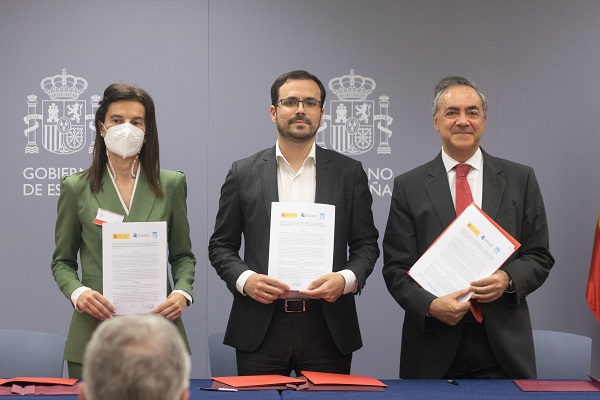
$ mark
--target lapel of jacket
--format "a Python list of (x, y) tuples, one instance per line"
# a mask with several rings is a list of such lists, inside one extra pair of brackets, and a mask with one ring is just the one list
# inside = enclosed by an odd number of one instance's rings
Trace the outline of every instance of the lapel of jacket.
[(102, 178), (102, 186), (100, 191), (93, 194), (97, 201), (100, 208), (122, 215), (126, 217), (126, 213), (120, 201), (115, 187), (110, 177), (107, 169), (105, 169)]
[(483, 179), (482, 208), (488, 215), (491, 219), (495, 219), (498, 212), (506, 184), (505, 179), (501, 175), (502, 169), (500, 165), (496, 162), (495, 158), (487, 154), (482, 148), (483, 159), (484, 157)]
[[(143, 222), (148, 221), (151, 212), (154, 206), (156, 199), (156, 195), (152, 191), (148, 183), (142, 168), (138, 168), (139, 176), (134, 196), (129, 215), (125, 217), (125, 221), (130, 221)], [(162, 184), (161, 187), (165, 190), (166, 185)], [(166, 197), (168, 194), (164, 193)]]
[(434, 210), (442, 226), (447, 227), (456, 217), (456, 213), (453, 202), (446, 173), (440, 152), (436, 158), (429, 163), (426, 174), (425, 187)]
[(326, 151), (319, 146), (315, 145), (316, 171), (316, 180), (315, 203), (328, 204), (329, 202), (330, 194), (333, 183), (333, 173), (334, 169), (333, 160), (330, 153)]
[(259, 160), (258, 170), (260, 175), (263, 195), (265, 203), (266, 211), (270, 222), (271, 210), (271, 202), (278, 202), (277, 171), (277, 167), (275, 147), (272, 147), (264, 152), (262, 156)]

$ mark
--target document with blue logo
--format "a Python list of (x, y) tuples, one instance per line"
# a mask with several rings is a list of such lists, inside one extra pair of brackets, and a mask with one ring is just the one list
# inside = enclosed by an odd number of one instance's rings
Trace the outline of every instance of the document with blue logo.
[(107, 223), (102, 224), (103, 271), (103, 295), (113, 304), (117, 311), (117, 315), (132, 314), (147, 314), (167, 298), (167, 226), (165, 221), (160, 222), (141, 222)]
[[(509, 234), (478, 207), (472, 202), (446, 229), (417, 261), (408, 272), (411, 277), (425, 289), (439, 297), (470, 287), (471, 282), (490, 276), (520, 247), (520, 243)], [(466, 301), (470, 298), (472, 293), (458, 300)]]
[(290, 287), (290, 292), (306, 289), (311, 282), (322, 275), (332, 272), (335, 219), (335, 206), (327, 204), (311, 203), (273, 202), (271, 212), (270, 238), (268, 275), (287, 283)]

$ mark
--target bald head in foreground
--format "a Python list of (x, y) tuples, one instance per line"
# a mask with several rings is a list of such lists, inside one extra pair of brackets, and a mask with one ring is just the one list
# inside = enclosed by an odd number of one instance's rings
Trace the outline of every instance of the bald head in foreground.
[(190, 358), (182, 339), (173, 323), (159, 315), (128, 315), (114, 318), (103, 322), (95, 332), (85, 351), (83, 372), (84, 382), (80, 384), (79, 398), (83, 400), (188, 400), (189, 393)]

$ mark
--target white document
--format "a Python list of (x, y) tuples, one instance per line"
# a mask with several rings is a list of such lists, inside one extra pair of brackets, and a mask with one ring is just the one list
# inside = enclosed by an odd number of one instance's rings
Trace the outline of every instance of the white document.
[[(411, 268), (407, 273), (425, 289), (438, 297), (446, 295), (469, 287), (471, 282), (491, 276), (521, 245), (475, 205), (471, 204), (440, 236)], [(459, 301), (465, 301), (472, 297), (470, 293)]]
[(118, 314), (147, 314), (166, 299), (167, 283), (167, 226), (165, 221), (157, 222), (104, 223), (102, 227), (103, 267), (103, 294), (115, 307)]
[(326, 204), (309, 203), (273, 202), (271, 212), (270, 243), (268, 275), (287, 283), (290, 287), (290, 291), (306, 289), (313, 280), (327, 273), (332, 272), (335, 219), (335, 206)]

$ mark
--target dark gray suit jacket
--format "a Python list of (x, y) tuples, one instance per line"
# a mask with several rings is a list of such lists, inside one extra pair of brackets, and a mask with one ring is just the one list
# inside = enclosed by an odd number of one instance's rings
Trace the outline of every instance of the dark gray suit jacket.
[[(235, 286), (236, 281), (243, 272), (249, 269), (261, 274), (268, 274), (268, 264), (271, 203), (278, 201), (275, 146), (233, 163), (222, 188), (214, 232), (209, 242), (209, 256), (211, 263), (234, 296), (224, 343), (245, 351), (255, 351), (262, 342), (271, 320), (275, 304), (265, 305), (239, 293)], [(372, 197), (368, 188), (367, 178), (360, 162), (332, 151), (316, 147), (316, 187), (315, 202), (336, 205), (333, 271), (349, 269), (357, 276), (359, 290), (363, 288), (379, 255), (378, 232), (374, 225), (371, 207)], [(333, 303), (321, 301), (326, 319), (334, 340), (341, 353), (348, 354), (360, 348), (362, 344), (353, 294), (346, 294)], [(242, 259), (239, 254), (243, 234), (244, 254)]]
[[(383, 244), (384, 254), (383, 274), (388, 290), (405, 311), (402, 339), (400, 370), (400, 378), (442, 378), (452, 363), (458, 347), (462, 329), (462, 322), (453, 327), (427, 316), (428, 307), (435, 297), (416, 283), (407, 273), (411, 267), (456, 216), (445, 169), (440, 153), (434, 160), (395, 178), (392, 200)], [(536, 378), (532, 332), (526, 296), (544, 283), (555, 261), (549, 251), (548, 229), (542, 196), (532, 168), (494, 157), (484, 152), (482, 209), (522, 245), (517, 252), (507, 260), (501, 268), (510, 274), (516, 289), (514, 294), (505, 293), (501, 298), (491, 303), (482, 304), (488, 338), (492, 350), (505, 373), (514, 378)]]

